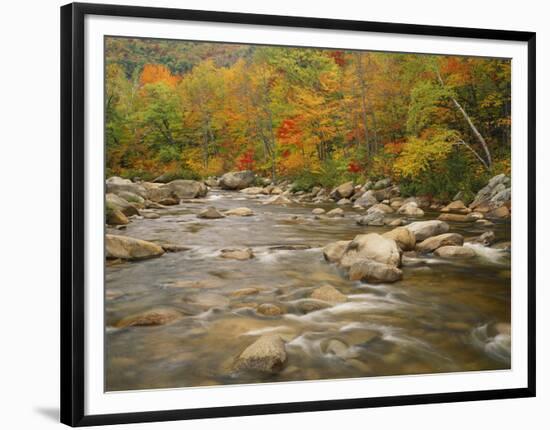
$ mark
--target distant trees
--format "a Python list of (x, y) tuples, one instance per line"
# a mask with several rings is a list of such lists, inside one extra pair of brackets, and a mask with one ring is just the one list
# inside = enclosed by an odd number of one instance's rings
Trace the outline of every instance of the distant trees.
[[(509, 60), (315, 49), (241, 46), (176, 42), (167, 45), (145, 40), (117, 39), (107, 44), (106, 111), (107, 165), (109, 172), (127, 176), (151, 177), (169, 171), (204, 176), (239, 168), (252, 168), (265, 175), (298, 178), (304, 175), (328, 175), (337, 180), (348, 176), (356, 179), (392, 175), (406, 186), (434, 194), (476, 188), (476, 178), (492, 172), (509, 170), (511, 93)], [(159, 61), (143, 64), (143, 52)]]

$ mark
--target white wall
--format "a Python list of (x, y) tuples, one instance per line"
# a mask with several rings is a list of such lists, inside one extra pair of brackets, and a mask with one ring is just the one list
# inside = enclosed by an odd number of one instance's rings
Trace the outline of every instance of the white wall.
[[(0, 351), (0, 390), (3, 400), (0, 419), (3, 428), (48, 428), (57, 425), (58, 392), (58, 370), (59, 196), (59, 15), (58, 8), (63, 2), (56, 0), (28, 0), (3, 4), (1, 17), (0, 84), (0, 176), (1, 180), (0, 241)], [(546, 190), (550, 184), (544, 169), (550, 162), (546, 121), (550, 116), (549, 97), (549, 75), (550, 29), (547, 24), (549, 15), (542, 1), (465, 0), (445, 3), (440, 0), (402, 0), (363, 2), (351, 0), (300, 2), (293, 0), (281, 0), (265, 2), (238, 0), (136, 1), (120, 0), (121, 3), (130, 4), (352, 19), (536, 31), (538, 48), (538, 133), (538, 190)], [(550, 313), (545, 313), (548, 298), (544, 267), (550, 256), (543, 246), (546, 238), (543, 225), (538, 225), (538, 356), (539, 370), (537, 399), (529, 399), (406, 407), (197, 421), (180, 423), (144, 424), (140, 428), (173, 428), (204, 429), (223, 425), (226, 430), (256, 428), (332, 428), (344, 425), (369, 428), (475, 429), (482, 428), (516, 429), (525, 427), (544, 428), (549, 422), (544, 410), (550, 405), (549, 336)], [(547, 205), (539, 191), (538, 208), (540, 224), (545, 220)]]

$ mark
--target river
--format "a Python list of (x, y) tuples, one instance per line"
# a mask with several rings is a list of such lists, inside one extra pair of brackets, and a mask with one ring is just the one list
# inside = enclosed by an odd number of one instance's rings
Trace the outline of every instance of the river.
[[(349, 207), (344, 218), (315, 219), (311, 212), (314, 207), (335, 208), (334, 204), (297, 203), (287, 207), (261, 204), (268, 196), (249, 196), (236, 192), (211, 190), (206, 198), (183, 201), (179, 205), (157, 210), (159, 219), (134, 219), (125, 230), (107, 229), (108, 233), (121, 234), (151, 241), (164, 241), (190, 248), (185, 251), (168, 253), (157, 259), (108, 265), (105, 272), (106, 391), (270, 382), (501, 369), (510, 368), (510, 338), (496, 333), (493, 326), (498, 323), (510, 323), (510, 252), (473, 244), (479, 256), (469, 260), (445, 260), (432, 256), (403, 258), (403, 280), (392, 284), (371, 285), (347, 280), (337, 268), (324, 261), (321, 248), (330, 242), (353, 239), (359, 233), (388, 231), (393, 227), (367, 227), (356, 225), (357, 211)], [(265, 375), (231, 371), (234, 359), (262, 333), (279, 333), (286, 342), (287, 363), (279, 373)], [(124, 317), (156, 307), (177, 308), (185, 317), (171, 324), (147, 327), (114, 328), (115, 323)], [(314, 289), (327, 284), (335, 287), (347, 296), (347, 302), (304, 314), (304, 304)], [(220, 210), (242, 207), (251, 208), (256, 215), (249, 217), (232, 216), (221, 219), (200, 219), (195, 215), (206, 206), (214, 206)], [(251, 247), (256, 258), (244, 261), (220, 258), (219, 250), (232, 247)], [(473, 223), (450, 223), (452, 232), (461, 233), (467, 239), (488, 230)], [(277, 305), (285, 312), (278, 316), (262, 316), (254, 308), (263, 302)], [(510, 241), (510, 221), (492, 226), (498, 241)], [(244, 296), (233, 293), (244, 288), (256, 288), (259, 293)], [(437, 218), (438, 213), (427, 212), (422, 220)], [(347, 347), (345, 355), (337, 352), (340, 345)]]

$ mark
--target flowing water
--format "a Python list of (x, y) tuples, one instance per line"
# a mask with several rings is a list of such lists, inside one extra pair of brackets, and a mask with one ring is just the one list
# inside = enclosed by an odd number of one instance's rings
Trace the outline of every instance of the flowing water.
[[(106, 391), (245, 383), (504, 369), (510, 368), (510, 337), (493, 329), (497, 323), (510, 323), (510, 252), (471, 244), (479, 255), (474, 259), (458, 261), (443, 260), (433, 256), (403, 259), (403, 280), (392, 284), (373, 285), (348, 281), (338, 269), (324, 261), (321, 248), (328, 243), (338, 240), (349, 240), (359, 233), (388, 231), (392, 227), (362, 227), (355, 224), (356, 210), (346, 209), (346, 218), (314, 219), (311, 211), (315, 206), (330, 209), (335, 206), (301, 203), (286, 207), (261, 204), (266, 197), (247, 196), (240, 193), (212, 190), (206, 198), (189, 201), (159, 211), (160, 219), (134, 219), (125, 230), (107, 232), (189, 247), (187, 251), (168, 253), (155, 259), (106, 266)], [(233, 360), (263, 333), (278, 333), (285, 340), (288, 357), (285, 367), (277, 374), (263, 375), (232, 371)], [(114, 323), (127, 316), (158, 307), (176, 308), (185, 316), (171, 325), (114, 329)], [(304, 314), (313, 289), (329, 284), (348, 296), (347, 302)], [(241, 207), (251, 207), (256, 216), (201, 220), (195, 215), (206, 206), (214, 206), (220, 210)], [(256, 257), (242, 262), (219, 257), (219, 250), (233, 247), (251, 247)], [(463, 234), (467, 239), (487, 231), (470, 223), (450, 223), (451, 231)], [(271, 317), (258, 314), (254, 308), (263, 303), (277, 304), (285, 314)], [(508, 221), (491, 227), (499, 241), (510, 241), (510, 225)], [(249, 287), (259, 289), (257, 294), (241, 296), (231, 293)], [(424, 220), (437, 217), (437, 213), (426, 213)], [(336, 351), (344, 344), (344, 354)]]

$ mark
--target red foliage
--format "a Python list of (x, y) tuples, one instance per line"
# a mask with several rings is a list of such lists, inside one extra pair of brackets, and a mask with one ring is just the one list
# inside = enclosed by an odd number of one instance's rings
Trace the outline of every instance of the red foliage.
[(342, 51), (334, 50), (336, 51), (332, 51), (329, 53), (330, 57), (332, 57), (334, 61), (339, 67), (343, 67), (345, 65), (346, 61), (344, 56), (344, 52)]
[(241, 155), (237, 161), (237, 166), (239, 170), (253, 170), (254, 166), (254, 149), (250, 149)]
[(353, 161), (348, 164), (348, 171), (351, 173), (359, 173), (361, 170), (361, 166), (355, 161)]

